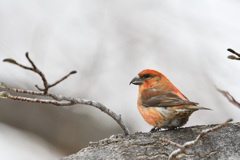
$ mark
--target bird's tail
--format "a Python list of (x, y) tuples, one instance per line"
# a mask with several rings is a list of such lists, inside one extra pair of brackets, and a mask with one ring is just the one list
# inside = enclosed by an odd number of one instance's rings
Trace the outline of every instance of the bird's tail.
[(212, 110), (212, 109), (204, 107), (199, 106), (195, 106), (196, 109), (201, 110)]
[(181, 111), (185, 110), (189, 110), (187, 111), (192, 110), (194, 113), (194, 111), (201, 110), (212, 110), (209, 108), (203, 107), (192, 105), (188, 105), (177, 109), (178, 111), (183, 110)]

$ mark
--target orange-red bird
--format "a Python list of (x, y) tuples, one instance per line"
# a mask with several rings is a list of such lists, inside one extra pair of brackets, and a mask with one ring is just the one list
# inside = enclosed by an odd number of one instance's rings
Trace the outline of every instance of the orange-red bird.
[(201, 109), (210, 110), (207, 108), (197, 106), (199, 103), (192, 102), (187, 99), (165, 76), (159, 72), (154, 70), (146, 69), (137, 74), (139, 75), (133, 78), (130, 84), (139, 85), (139, 90), (137, 104), (138, 109), (140, 113), (146, 122), (155, 127), (150, 131), (155, 131), (161, 128), (172, 129), (182, 126), (187, 123), (189, 116), (195, 111)]

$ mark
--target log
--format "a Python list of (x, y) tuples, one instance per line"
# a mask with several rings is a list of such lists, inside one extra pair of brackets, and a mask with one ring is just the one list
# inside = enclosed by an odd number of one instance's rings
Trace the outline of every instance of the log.
[[(125, 136), (121, 134), (117, 135), (114, 135), (109, 138), (104, 139), (98, 142), (90, 142), (88, 147), (81, 150), (75, 154), (62, 158), (61, 160), (114, 160), (112, 159), (121, 160), (163, 160), (167, 159), (172, 152), (178, 148), (165, 142), (159, 140), (159, 138), (167, 139), (182, 145), (187, 142), (193, 140), (199, 135), (199, 131), (216, 126), (217, 125), (204, 125), (202, 126), (196, 126), (176, 129), (174, 130), (168, 130), (160, 131), (153, 133), (147, 133), (137, 132), (128, 136)], [(188, 149), (183, 153), (178, 155), (176, 159), (197, 160), (201, 159), (216, 160), (240, 160), (240, 121), (235, 123), (230, 123), (224, 127), (208, 134), (202, 137), (199, 143)]]

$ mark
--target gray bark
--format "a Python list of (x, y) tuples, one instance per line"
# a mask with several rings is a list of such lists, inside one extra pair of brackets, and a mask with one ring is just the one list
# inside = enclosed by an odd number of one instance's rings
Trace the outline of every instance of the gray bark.
[[(173, 130), (169, 130), (152, 133), (144, 133), (138, 132), (134, 134), (128, 136), (118, 135), (114, 135), (98, 142), (90, 142), (89, 146), (79, 151), (78, 153), (62, 158), (62, 160), (111, 160), (115, 159), (128, 160), (163, 160), (168, 159), (168, 155), (177, 148), (159, 140), (159, 138), (167, 139), (182, 145), (184, 143), (195, 139), (198, 135), (197, 131), (201, 131), (205, 129), (212, 127), (216, 125), (209, 125), (207, 126), (196, 126), (184, 128)], [(240, 122), (235, 123), (230, 123), (226, 126), (220, 129), (203, 136), (199, 143), (190, 148), (185, 151), (185, 153), (178, 156), (179, 159), (204, 160), (206, 159), (211, 160), (240, 160)]]

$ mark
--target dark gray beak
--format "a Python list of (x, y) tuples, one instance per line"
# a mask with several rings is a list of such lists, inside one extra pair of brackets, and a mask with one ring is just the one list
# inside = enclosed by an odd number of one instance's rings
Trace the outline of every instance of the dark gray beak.
[(138, 76), (134, 78), (133, 78), (129, 84), (130, 86), (130, 84), (139, 85), (143, 84), (143, 83), (142, 79)]

